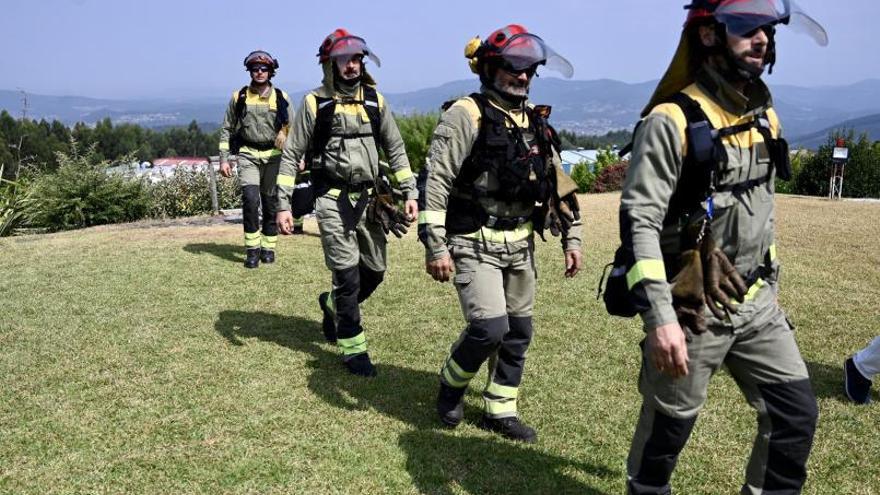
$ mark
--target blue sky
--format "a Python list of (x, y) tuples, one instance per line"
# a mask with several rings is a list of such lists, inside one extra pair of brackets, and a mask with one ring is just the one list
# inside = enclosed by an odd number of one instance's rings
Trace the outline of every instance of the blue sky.
[[(4, 0), (0, 28), (4, 42), (0, 55), (0, 89), (23, 89), (31, 93), (119, 98), (208, 96), (217, 92), (227, 93), (247, 80), (240, 61), (251, 49), (264, 48), (273, 53), (282, 63), (276, 82), (297, 90), (315, 86), (321, 76), (314, 57), (321, 40), (336, 27), (345, 27), (364, 38), (383, 61), (382, 68), (372, 70), (384, 92), (397, 92), (435, 86), (447, 81), (472, 77), (463, 58), (463, 46), (474, 34), (483, 37), (496, 28), (517, 21), (539, 35), (575, 65), (575, 79), (610, 78), (634, 83), (659, 78), (673, 53), (685, 14), (682, 6), (687, 0), (590, 0), (426, 1), (410, 0), (312, 1), (144, 0)], [(779, 38), (779, 60), (770, 82), (810, 86), (853, 83), (868, 78), (880, 78), (880, 37), (875, 26), (880, 16), (880, 3), (876, 0), (799, 0), (800, 6), (824, 25), (831, 39), (829, 47), (819, 48), (807, 37), (782, 28)]]

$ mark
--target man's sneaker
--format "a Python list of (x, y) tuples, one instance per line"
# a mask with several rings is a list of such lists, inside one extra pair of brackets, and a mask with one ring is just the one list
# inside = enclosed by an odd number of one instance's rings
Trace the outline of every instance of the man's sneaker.
[(360, 376), (367, 377), (375, 377), (377, 374), (376, 370), (371, 361), (367, 353), (361, 353), (345, 361), (344, 364), (350, 373)]
[(293, 227), (292, 234), (295, 235), (302, 235), (304, 234), (304, 230), (302, 225), (296, 225)]
[(872, 382), (863, 376), (856, 367), (852, 357), (846, 359), (844, 366), (845, 391), (848, 398), (852, 401), (859, 404), (866, 404), (870, 402), (870, 391)]
[(460, 423), (463, 417), (463, 396), (466, 390), (466, 387), (457, 388), (449, 386), (441, 382), (436, 405), (437, 411), (441, 421), (445, 425), (454, 429)]
[(337, 342), (335, 318), (333, 312), (329, 309), (328, 304), (330, 293), (328, 292), (323, 292), (318, 297), (318, 302), (323, 314), (322, 325), (322, 331), (327, 342), (335, 344)]
[(244, 266), (249, 269), (258, 267), (260, 260), (260, 248), (253, 248), (251, 249), (247, 249), (246, 254), (246, 258), (244, 262)]
[(270, 264), (275, 262), (275, 254), (273, 250), (265, 249), (261, 248), (260, 253), (260, 261), (266, 264)]
[(492, 418), (484, 415), (480, 421), (478, 427), (485, 430), (497, 433), (508, 439), (529, 443), (533, 443), (537, 440), (537, 435), (535, 430), (520, 421), (518, 417)]

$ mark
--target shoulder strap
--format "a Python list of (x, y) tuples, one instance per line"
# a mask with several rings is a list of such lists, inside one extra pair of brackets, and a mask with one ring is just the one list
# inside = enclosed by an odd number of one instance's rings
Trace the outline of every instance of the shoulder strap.
[(314, 157), (319, 156), (324, 150), (330, 138), (332, 123), (336, 102), (332, 97), (322, 97), (317, 95), (313, 95), (316, 101), (316, 111), (315, 124), (312, 138), (311, 155)]
[(289, 103), (282, 90), (276, 87), (274, 89), (276, 97), (276, 113), (274, 126), (276, 132), (280, 131), (285, 126), (289, 125)]
[(239, 90), (235, 105), (235, 117), (237, 121), (240, 121), (244, 113), (246, 106), (246, 102), (248, 86), (244, 86)]
[(363, 85), (363, 105), (369, 119), (377, 152), (381, 151), (381, 114), (378, 97), (378, 93), (374, 87), (369, 85)]

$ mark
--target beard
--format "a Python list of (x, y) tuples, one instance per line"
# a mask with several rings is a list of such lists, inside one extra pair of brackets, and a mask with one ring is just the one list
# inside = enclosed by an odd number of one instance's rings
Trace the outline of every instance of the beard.
[(497, 90), (502, 93), (516, 98), (520, 98), (524, 99), (528, 97), (529, 93), (530, 82), (523, 82), (517, 79), (504, 79), (496, 74), (494, 81), (494, 85)]

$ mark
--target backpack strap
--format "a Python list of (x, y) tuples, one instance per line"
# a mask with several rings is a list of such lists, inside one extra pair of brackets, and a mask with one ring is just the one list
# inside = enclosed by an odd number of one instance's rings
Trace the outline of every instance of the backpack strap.
[(276, 132), (289, 125), (289, 103), (282, 90), (276, 87), (274, 89), (276, 97), (276, 112), (274, 125)]
[(244, 86), (239, 90), (235, 105), (235, 110), (234, 112), (236, 120), (240, 122), (241, 118), (243, 117), (246, 106), (246, 102), (248, 86)]

